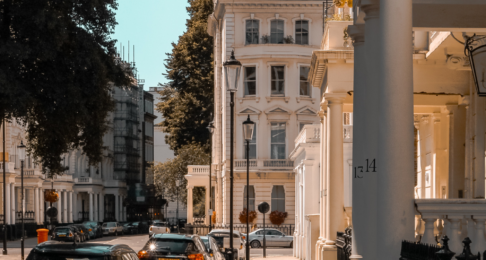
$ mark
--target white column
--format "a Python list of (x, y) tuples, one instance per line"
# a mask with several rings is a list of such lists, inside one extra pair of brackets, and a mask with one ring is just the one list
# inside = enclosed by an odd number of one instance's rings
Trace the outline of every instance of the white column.
[(68, 212), (67, 205), (68, 198), (67, 193), (67, 191), (63, 191), (63, 222), (65, 223), (69, 223), (67, 216), (68, 216), (67, 213)]
[(423, 220), (425, 223), (425, 227), (424, 234), (421, 241), (423, 243), (432, 244), (436, 244), (434, 234), (434, 224), (436, 220), (436, 218), (423, 218)]
[(78, 220), (79, 216), (78, 207), (78, 193), (75, 191), (73, 191), (73, 221), (74, 223), (74, 220)]
[(12, 223), (11, 220), (11, 198), (10, 200), (11, 194), (10, 187), (11, 187), (10, 183), (8, 183), (5, 185), (6, 191), (5, 190), (6, 196), (6, 202), (5, 200), (6, 208), (6, 212), (4, 213), (4, 217), (6, 217), (6, 222), (7, 224), (11, 224)]
[(91, 191), (89, 194), (89, 220), (92, 221), (93, 221), (93, 215), (94, 211), (93, 202), (93, 194)]
[(120, 209), (119, 204), (119, 195), (116, 194), (115, 197), (115, 217), (116, 221), (120, 221), (119, 214)]
[(61, 190), (57, 190), (57, 192), (59, 195), (59, 199), (57, 203), (57, 207), (58, 213), (57, 219), (59, 223), (63, 223), (62, 220), (61, 216), (63, 215), (61, 215), (62, 209), (62, 192)]
[(483, 245), (485, 245), (486, 243), (485, 236), (485, 223), (486, 217), (484, 216), (474, 216), (476, 224), (475, 227), (476, 229), (475, 236), (474, 240), (470, 239), (474, 242), (471, 245), (472, 252), (477, 252), (484, 251)]
[(45, 220), (44, 219), (44, 214), (45, 210), (44, 203), (45, 203), (44, 196), (44, 190), (41, 188), (39, 188), (39, 205), (40, 211), (39, 218), (40, 224), (43, 224)]
[(485, 115), (484, 111), (485, 107), (483, 98), (475, 96), (475, 131), (474, 146), (475, 152), (474, 167), (474, 194), (473, 198), (485, 198), (485, 134), (485, 127), (484, 123)]
[(94, 193), (94, 217), (93, 221), (99, 222), (98, 221), (98, 193)]
[(36, 187), (33, 189), (34, 193), (34, 210), (35, 222), (38, 223), (39, 223), (39, 205), (38, 190), (40, 190)]
[(11, 183), (11, 190), (10, 188), (11, 194), (11, 218), (12, 224), (15, 224), (16, 222), (16, 200), (15, 187), (15, 183)]
[[(191, 223), (192, 224), (194, 222), (193, 217), (193, 186), (188, 186), (187, 204), (187, 223)], [(180, 217), (180, 210), (181, 210), (179, 206), (179, 219)]]
[(98, 199), (100, 199), (99, 203), (100, 207), (100, 217), (99, 221), (102, 222), (104, 221), (104, 193), (100, 193), (100, 198)]
[(210, 193), (209, 193), (210, 191), (209, 186), (204, 187), (206, 188), (206, 192), (205, 197), (206, 201), (205, 206), (205, 213), (206, 217), (205, 222), (206, 220), (206, 225), (209, 225), (209, 219), (210, 217), (208, 213), (209, 209), (210, 199)]
[(68, 217), (68, 221), (69, 223), (73, 223), (74, 222), (73, 219), (73, 191), (71, 191), (67, 194), (69, 194), (69, 199), (68, 197), (69, 203), (69, 208)]
[[(367, 134), (366, 136), (367, 112), (366, 114), (367, 104), (366, 69), (367, 67), (365, 41), (364, 37), (365, 29), (364, 23), (359, 25), (348, 26), (348, 32), (354, 41), (354, 52), (355, 58), (354, 67), (353, 122), (353, 165), (352, 169), (358, 169), (367, 158), (366, 150)], [(366, 204), (366, 197), (368, 193), (363, 174), (356, 172), (352, 172), (352, 201), (353, 209), (352, 214), (353, 238), (351, 259), (359, 259), (363, 257), (360, 254), (366, 250), (364, 247), (369, 239), (367, 232), (368, 224), (368, 213), (369, 209)]]
[(347, 94), (345, 93), (326, 93), (325, 98), (328, 103), (328, 142), (329, 152), (327, 156), (328, 167), (327, 180), (327, 209), (326, 244), (334, 248), (338, 230), (339, 231), (344, 232), (344, 215), (343, 211), (344, 205), (344, 194), (343, 151), (343, 101)]
[(377, 238), (385, 238), (380, 246), (380, 259), (393, 259), (400, 254), (402, 240), (414, 240), (414, 222), (415, 218), (414, 201), (414, 162), (413, 95), (413, 50), (412, 27), (412, 0), (380, 0), (380, 45), (382, 52), (380, 68), (382, 73), (370, 76), (380, 78), (380, 93), (378, 101), (380, 107), (378, 141), (378, 157), (376, 161), (376, 166), (379, 170), (378, 187), (378, 211), (377, 218), (379, 225), (377, 232)]

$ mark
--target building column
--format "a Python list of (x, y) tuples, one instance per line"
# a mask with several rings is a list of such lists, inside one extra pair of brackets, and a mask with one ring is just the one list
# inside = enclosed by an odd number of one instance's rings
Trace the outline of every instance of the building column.
[(474, 152), (475, 156), (474, 163), (474, 191), (473, 198), (485, 198), (485, 133), (485, 116), (484, 109), (485, 111), (484, 99), (475, 95), (474, 101), (475, 117), (475, 127), (474, 131), (475, 135), (474, 142)]
[(78, 207), (78, 193), (75, 191), (73, 191), (73, 222), (76, 220), (78, 220), (79, 216)]
[(12, 224), (15, 224), (16, 222), (16, 200), (15, 187), (15, 183), (11, 183), (10, 186), (11, 184), (10, 192), (11, 190), (11, 218)]
[(73, 223), (74, 222), (73, 219), (73, 191), (71, 191), (67, 194), (69, 195), (68, 201), (69, 199), (69, 204), (68, 221), (69, 223)]
[(57, 207), (58, 213), (57, 217), (58, 223), (63, 223), (62, 220), (61, 216), (62, 206), (62, 191), (60, 190), (55, 191), (59, 194), (59, 199), (57, 203)]
[(219, 223), (223, 223), (223, 198), (224, 194), (223, 187), (223, 179), (221, 176), (221, 170), (219, 170), (217, 174), (218, 174), (218, 179), (217, 183), (218, 189), (218, 195), (216, 205), (217, 203), (217, 209), (216, 221)]
[(380, 245), (380, 259), (392, 259), (401, 253), (401, 241), (406, 240), (413, 241), (414, 237), (415, 212), (414, 207), (414, 162), (413, 95), (413, 48), (412, 25), (412, 0), (381, 0), (380, 7), (380, 35), (379, 39), (382, 52), (380, 68), (382, 73), (372, 76), (380, 79), (380, 93), (378, 101), (380, 106), (378, 141), (378, 157), (376, 161), (376, 166), (379, 170), (378, 187), (378, 207), (377, 222), (380, 226), (377, 230), (377, 238), (385, 238)]
[(69, 223), (67, 216), (68, 209), (67, 208), (67, 200), (68, 202), (67, 195), (67, 191), (63, 191), (63, 219), (64, 223)]
[[(193, 224), (194, 220), (193, 219), (193, 186), (188, 186), (187, 205), (187, 223), (189, 223)], [(180, 208), (179, 209), (179, 213), (181, 213), (180, 212)], [(181, 214), (179, 214), (179, 219), (180, 217), (180, 215)]]
[(6, 212), (4, 213), (4, 217), (6, 217), (6, 224), (11, 224), (11, 215), (12, 217), (11, 210), (11, 190), (10, 192), (11, 188), (10, 182), (5, 185), (6, 191), (5, 190), (6, 196), (5, 202), (6, 206)]
[(93, 215), (94, 211), (93, 202), (93, 192), (89, 192), (89, 221), (93, 221)]
[(205, 206), (205, 214), (206, 218), (205, 219), (206, 225), (209, 225), (209, 219), (211, 216), (207, 213), (209, 212), (210, 196), (210, 191), (209, 186), (206, 186), (206, 192), (205, 197), (206, 201)]
[[(367, 106), (366, 79), (366, 67), (367, 69), (365, 38), (365, 24), (356, 24), (348, 27), (348, 31), (353, 40), (355, 60), (354, 64), (353, 109), (353, 156), (353, 164), (352, 169), (358, 169), (366, 159), (366, 153), (365, 153), (367, 137), (366, 132), (366, 110)], [(368, 239), (367, 234), (367, 227), (368, 223), (366, 202), (367, 188), (365, 182), (361, 173), (352, 171), (352, 203), (353, 207), (352, 216), (352, 224), (353, 228), (352, 233), (353, 238), (351, 259), (359, 259), (363, 258), (360, 254), (366, 250), (362, 247)]]
[(119, 214), (119, 195), (116, 194), (115, 197), (115, 217), (116, 221), (120, 221)]
[(40, 224), (43, 224), (45, 220), (44, 219), (44, 215), (45, 210), (44, 203), (45, 203), (44, 196), (44, 190), (41, 188), (39, 188), (39, 209), (40, 207), (39, 220)]
[(35, 221), (38, 225), (39, 221), (39, 205), (38, 190), (40, 190), (36, 187), (33, 189), (34, 193), (34, 215)]
[(328, 105), (328, 131), (327, 135), (328, 149), (327, 160), (328, 164), (327, 181), (327, 206), (326, 215), (327, 219), (326, 234), (326, 248), (329, 248), (333, 257), (330, 259), (337, 257), (336, 247), (335, 243), (338, 231), (344, 232), (344, 215), (343, 211), (344, 205), (344, 173), (343, 169), (344, 165), (343, 158), (343, 101), (347, 94), (345, 93), (327, 93), (324, 95)]
[(104, 193), (100, 193), (100, 198), (98, 199), (100, 199), (99, 203), (100, 207), (100, 222), (103, 222), (104, 220)]
[(93, 221), (99, 222), (98, 221), (98, 193), (94, 193), (93, 196), (94, 194), (94, 205), (93, 209), (94, 215)]

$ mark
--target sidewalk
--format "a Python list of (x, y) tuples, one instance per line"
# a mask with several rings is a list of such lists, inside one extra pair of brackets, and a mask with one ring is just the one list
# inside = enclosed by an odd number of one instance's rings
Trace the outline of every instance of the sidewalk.
[[(0, 260), (18, 260), (20, 259), (21, 251), (21, 242), (20, 240), (17, 240), (13, 241), (8, 241), (7, 244), (7, 249), (8, 255), (1, 255), (1, 251), (0, 254)], [(25, 258), (26, 258), (34, 246), (35, 247), (37, 244), (37, 237), (33, 237), (35, 238), (27, 238), (24, 243), (24, 254)], [(0, 252), (3, 248), (3, 242), (0, 242)]]

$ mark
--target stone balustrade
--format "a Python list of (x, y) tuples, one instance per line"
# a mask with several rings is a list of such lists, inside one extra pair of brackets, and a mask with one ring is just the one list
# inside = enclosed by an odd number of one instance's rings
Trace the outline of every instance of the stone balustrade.
[(196, 174), (200, 174), (207, 175), (209, 172), (209, 165), (190, 165), (186, 167), (188, 168), (188, 174), (192, 174), (192, 175)]
[[(102, 184), (102, 180), (100, 179), (93, 178), (89, 177), (78, 177), (80, 178), (75, 178), (74, 181), (77, 184)], [(63, 176), (65, 176), (64, 174)]]
[(320, 124), (313, 124), (311, 125), (305, 125), (295, 140), (295, 144), (296, 146), (301, 143), (319, 143), (320, 141)]
[[(6, 162), (5, 166), (6, 168), (6, 172), (13, 173), (11, 172), (15, 172), (14, 165), (15, 167), (15, 163), (13, 162)], [(3, 171), (3, 162), (0, 162), (0, 171)]]
[(482, 199), (415, 199), (416, 211), (416, 226), (415, 231), (417, 238), (421, 240), (421, 243), (437, 244), (437, 238), (447, 235), (450, 239), (450, 249), (454, 252), (461, 252), (462, 248), (461, 242), (465, 237), (469, 237), (474, 242), (472, 245), (472, 252), (485, 251), (486, 249), (485, 229), (486, 213), (486, 200)]
[[(286, 170), (292, 170), (295, 163), (291, 160), (285, 159), (251, 159), (250, 162), (250, 168), (253, 169), (265, 169), (269, 170), (273, 169)], [(235, 162), (235, 169), (238, 170), (246, 170), (247, 165), (246, 164), (247, 159), (236, 159)]]

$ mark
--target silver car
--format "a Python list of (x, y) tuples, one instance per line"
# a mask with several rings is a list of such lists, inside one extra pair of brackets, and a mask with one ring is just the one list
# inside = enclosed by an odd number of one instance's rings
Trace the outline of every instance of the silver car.
[(259, 229), (250, 233), (249, 238), (251, 248), (258, 248), (263, 247), (263, 236), (265, 232), (266, 246), (269, 247), (293, 247), (293, 236), (288, 236), (278, 230), (274, 229), (265, 229), (265, 231), (263, 229)]

